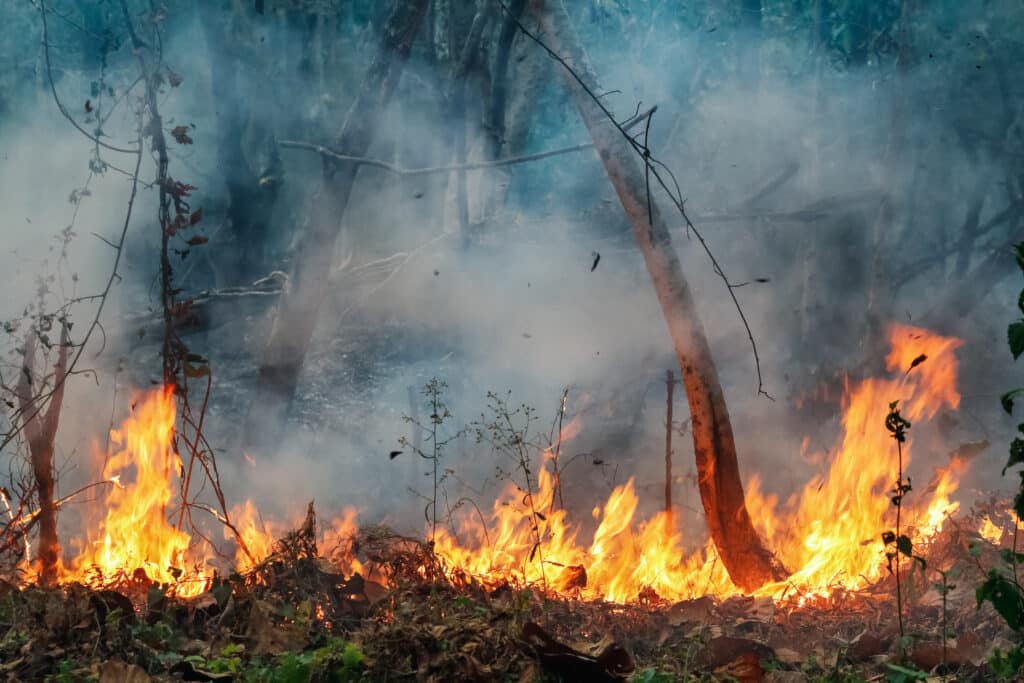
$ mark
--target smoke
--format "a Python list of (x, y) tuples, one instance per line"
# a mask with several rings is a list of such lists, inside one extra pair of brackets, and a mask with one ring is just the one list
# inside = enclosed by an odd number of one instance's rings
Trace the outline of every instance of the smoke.
[[(504, 175), (469, 172), (471, 219), (486, 219), (477, 244), (464, 245), (445, 174), (401, 177), (364, 167), (335, 249), (349, 269), (403, 253), (386, 275), (367, 276), (331, 293), (318, 323), (281, 453), (250, 463), (235, 446), (273, 313), (269, 308), (236, 319), (228, 309), (208, 332), (185, 338), (192, 349), (210, 358), (214, 381), (208, 429), (231, 499), (255, 498), (268, 515), (315, 500), (325, 508), (358, 504), (368, 517), (419, 530), (427, 462), (408, 452), (391, 459), (400, 436), (415, 436), (404, 416), (427, 420), (420, 389), (433, 376), (448, 382), (449, 434), (482, 417), (489, 390), (538, 409), (537, 434), (548, 434), (564, 388), (569, 387), (568, 418), (582, 415), (584, 431), (565, 448), (579, 458), (567, 489), (579, 510), (588, 510), (613, 485), (635, 474), (642, 486), (659, 482), (664, 450), (665, 372), (679, 371), (658, 303), (619, 206), (595, 153), (587, 150), (511, 167), (507, 200), (490, 216), (485, 192)], [(857, 369), (864, 359), (873, 264), (880, 258), (891, 273), (953, 243), (979, 179), (1005, 176), (1006, 158), (957, 137), (964, 125), (984, 126), (997, 84), (969, 58), (975, 50), (926, 33), (920, 36), (920, 59), (903, 70), (871, 63), (839, 65), (807, 32), (740, 34), (720, 7), (700, 21), (646, 22), (639, 15), (618, 40), (603, 40), (612, 19), (579, 14), (579, 32), (602, 79), (602, 99), (621, 119), (657, 103), (646, 144), (675, 174), (690, 214), (733, 285), (758, 347), (764, 386), (777, 400), (761, 398), (750, 343), (724, 283), (659, 188), (653, 194), (666, 213), (725, 387), (745, 478), (757, 472), (784, 497), (814, 475), (798, 457), (803, 439), (827, 446), (836, 432), (835, 415), (816, 421), (797, 416), (796, 403), (836, 372)], [(221, 256), (240, 247), (225, 219), (227, 177), (218, 157), (226, 110), (238, 106), (251, 116), (242, 139), (249, 166), (261, 167), (260, 130), (317, 143), (330, 140), (342, 121), (374, 42), (370, 26), (349, 29), (349, 40), (332, 46), (318, 30), (316, 48), (330, 53), (328, 68), (303, 62), (303, 32), (282, 17), (248, 36), (238, 88), (217, 81), (207, 31), (211, 15), (172, 18), (164, 46), (167, 63), (186, 80), (160, 100), (167, 126), (188, 125), (196, 144), (172, 149), (171, 175), (200, 187), (192, 203), (207, 215), (200, 228), (211, 243), (174, 263), (187, 294), (226, 283)], [(55, 301), (99, 291), (112, 264), (109, 241), (120, 232), (129, 187), (113, 168), (88, 180), (91, 194), (70, 205), (65, 199), (89, 177), (90, 142), (68, 126), (39, 82), (23, 81), (0, 128), (0, 199), (7, 208), (0, 268), (9, 276), (0, 319), (15, 319), (35, 296), (39, 275), (56, 274)], [(129, 230), (124, 263), (103, 319), (115, 334), (106, 356), (85, 355), (101, 371), (72, 383), (59, 443), (72, 463), (127, 409), (129, 390), (146, 388), (159, 371), (153, 342), (134, 343), (118, 321), (155, 306), (156, 242), (154, 190), (142, 189)], [(415, 52), (368, 156), (409, 168), (452, 163), (447, 144), (464, 130), (476, 155), (483, 130), (472, 95), (467, 121), (453, 121), (431, 93), (449, 87), (447, 70), (435, 68), (422, 46)], [(1002, 444), (1007, 426), (997, 418), (1001, 371), (977, 367), (1001, 343), (1000, 322), (1012, 314), (1013, 288), (1002, 284), (975, 316), (960, 358), (965, 360), (964, 414), (948, 444), (983, 437)], [(271, 217), (270, 249), (284, 271), (319, 183), (320, 161), (307, 151), (283, 150), (283, 186)], [(533, 98), (525, 154), (588, 140), (554, 68)], [(451, 442), (443, 464), (459, 475), (448, 485), (489, 505), (501, 463), (486, 445), (464, 436)], [(935, 269), (881, 293), (885, 316), (914, 321), (943, 300)], [(63, 64), (58, 89), (78, 112), (97, 75)], [(873, 248), (885, 198), (892, 200), (896, 218), (879, 257)], [(109, 54), (111, 79), (125, 81), (133, 59), (126, 47)], [(688, 434), (675, 436), (676, 473), (693, 468)], [(516, 45), (513, 75), (543, 56), (526, 41)], [(131, 104), (106, 133), (132, 139)], [(55, 241), (73, 219), (74, 236), (64, 262)], [(94, 303), (75, 306), (76, 333), (89, 320)], [(1004, 206), (993, 197), (981, 207), (981, 225)], [(697, 506), (693, 483), (683, 482), (679, 498)], [(918, 459), (920, 468), (944, 463), (944, 452)], [(980, 488), (997, 484), (988, 466), (975, 482)], [(684, 394), (677, 390), (676, 417), (686, 419)], [(143, 158), (143, 179), (152, 178), (153, 164)], [(286, 84), (295, 99), (274, 98)]]

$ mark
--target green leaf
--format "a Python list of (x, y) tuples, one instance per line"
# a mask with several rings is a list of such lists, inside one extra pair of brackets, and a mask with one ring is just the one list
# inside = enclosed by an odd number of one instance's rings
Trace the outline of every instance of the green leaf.
[(1001, 395), (1000, 400), (1004, 411), (1008, 414), (1012, 414), (1014, 399), (1024, 393), (1024, 388), (1016, 388)]
[(890, 683), (908, 683), (912, 681), (923, 681), (927, 679), (927, 674), (919, 669), (906, 667), (894, 664), (887, 664), (886, 680)]
[(1024, 472), (1020, 472), (1021, 480), (1021, 486), (1014, 498), (1014, 504), (1013, 508), (1019, 522), (1024, 520)]
[(912, 543), (910, 538), (905, 535), (899, 535), (896, 540), (897, 550), (907, 557), (912, 557)]
[(1024, 289), (1022, 289), (1021, 293), (1018, 300), (1018, 307), (1021, 312), (1024, 313)]
[(1024, 352), (1024, 320), (1018, 320), (1008, 326), (1008, 342), (1010, 350), (1015, 360)]
[(1014, 438), (1010, 445), (1009, 453), (1009, 457), (1007, 462), (1003, 469), (1002, 474), (1005, 475), (1007, 469), (1019, 464), (1024, 464), (1024, 440), (1018, 437), (1019, 438)]
[(230, 583), (221, 581), (214, 585), (210, 591), (216, 601), (219, 608), (223, 609), (227, 603), (232, 594), (232, 588)]
[(979, 607), (985, 601), (989, 601), (1011, 629), (1019, 631), (1024, 624), (1024, 596), (1014, 584), (995, 570), (991, 570), (985, 582), (978, 586), (976, 590), (976, 599)]

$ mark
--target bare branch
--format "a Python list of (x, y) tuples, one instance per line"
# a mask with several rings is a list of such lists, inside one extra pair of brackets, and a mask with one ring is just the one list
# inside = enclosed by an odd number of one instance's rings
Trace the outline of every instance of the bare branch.
[[(283, 148), (301, 149), (315, 152), (327, 158), (381, 169), (400, 176), (416, 176), (475, 170), (515, 165), (586, 150), (593, 149), (593, 141), (543, 152), (498, 160), (412, 169), (407, 169), (379, 160), (342, 154), (324, 146), (302, 141), (283, 140), (278, 143)], [(621, 124), (621, 128), (628, 131), (649, 118), (658, 110), (656, 105)]]

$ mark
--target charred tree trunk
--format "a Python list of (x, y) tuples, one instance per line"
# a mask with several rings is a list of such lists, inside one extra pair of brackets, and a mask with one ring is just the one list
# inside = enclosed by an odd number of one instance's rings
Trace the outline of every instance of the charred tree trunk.
[(57, 530), (57, 507), (55, 499), (54, 456), (55, 443), (67, 374), (68, 350), (70, 345), (66, 325), (62, 323), (61, 339), (53, 380), (53, 388), (45, 412), (39, 404), (45, 394), (43, 382), (33, 385), (33, 370), (38, 333), (32, 332), (26, 343), (24, 361), (17, 387), (17, 392), (24, 430), (28, 443), (39, 508), (38, 518), (39, 530), (39, 581), (42, 586), (49, 587), (56, 585), (60, 548)]
[[(289, 286), (281, 299), (276, 319), (259, 366), (256, 391), (250, 408), (245, 438), (250, 449), (273, 449), (281, 435), (320, 308), (326, 294), (336, 242), (357, 175), (359, 164), (323, 157), (322, 186), (312, 202), (310, 221), (299, 241), (289, 278)], [(340, 153), (355, 156), (365, 156), (375, 135), (376, 124), (390, 99), (423, 21), (429, 0), (399, 0), (385, 24), (381, 44), (333, 146)]]
[(643, 171), (634, 149), (608, 120), (591, 93), (602, 91), (558, 0), (536, 0), (532, 8), (539, 17), (547, 43), (589, 88), (589, 93), (568, 70), (561, 70), (591, 135), (605, 169), (619, 197), (642, 252), (675, 346), (690, 409), (700, 490), (710, 534), (733, 583), (748, 592), (787, 575), (783, 567), (763, 545), (747, 513), (729, 415), (710, 350), (688, 283), (671, 243), (668, 227), (654, 202), (648, 202)]

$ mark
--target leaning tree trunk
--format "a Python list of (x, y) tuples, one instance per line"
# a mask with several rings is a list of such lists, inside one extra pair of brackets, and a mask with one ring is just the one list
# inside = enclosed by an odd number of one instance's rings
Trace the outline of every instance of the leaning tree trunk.
[(733, 583), (749, 592), (771, 581), (784, 579), (786, 571), (763, 545), (747, 513), (729, 415), (708, 344), (686, 279), (671, 243), (669, 230), (655, 203), (647, 200), (643, 169), (633, 147), (609, 121), (590, 93), (603, 92), (558, 0), (535, 0), (533, 8), (542, 24), (544, 39), (591, 91), (587, 92), (567, 68), (562, 71), (609, 177), (619, 197), (642, 252), (675, 346), (690, 409), (700, 491), (710, 534)]
[(33, 331), (26, 342), (24, 360), (17, 387), (17, 392), (24, 430), (28, 442), (38, 504), (39, 542), (38, 554), (40, 567), (39, 581), (42, 586), (48, 587), (56, 585), (60, 549), (57, 528), (57, 507), (55, 499), (54, 449), (67, 374), (68, 351), (70, 344), (66, 324), (62, 323), (62, 330), (51, 394), (45, 412), (40, 404), (44, 397), (44, 383), (33, 384), (33, 371), (37, 334)]
[[(321, 189), (313, 199), (309, 224), (303, 234), (297, 248), (288, 282), (288, 287), (281, 299), (276, 319), (259, 366), (256, 392), (250, 408), (244, 439), (248, 448), (265, 452), (273, 448), (280, 439), (304, 359), (327, 288), (331, 270), (335, 244), (359, 168), (358, 164), (324, 157)], [(365, 156), (374, 137), (376, 126), (396, 86), (426, 12), (429, 0), (399, 0), (384, 26), (381, 44), (333, 146), (339, 153), (359, 157)]]

